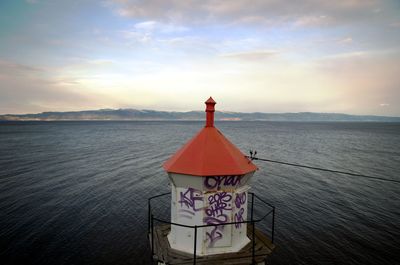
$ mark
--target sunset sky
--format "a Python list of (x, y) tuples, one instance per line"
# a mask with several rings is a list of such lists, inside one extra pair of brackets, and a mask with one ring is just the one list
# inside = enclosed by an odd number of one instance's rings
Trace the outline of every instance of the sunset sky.
[(237, 0), (227, 1), (205, 0), (201, 1), (185, 0), (113, 0), (105, 1), (83, 0), (0, 0), (0, 114), (13, 113), (35, 113), (45, 111), (61, 111), (109, 108), (128, 108), (183, 111), (203, 109), (205, 100), (211, 95), (218, 103), (217, 110), (251, 112), (332, 112), (400, 116), (400, 1), (349, 0), (325, 1), (308, 0), (300, 1), (255, 0), (251, 1)]

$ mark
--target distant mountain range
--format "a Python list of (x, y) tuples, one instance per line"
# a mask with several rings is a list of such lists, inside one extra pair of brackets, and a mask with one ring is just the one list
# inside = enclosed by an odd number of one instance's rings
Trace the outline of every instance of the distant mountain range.
[[(36, 114), (26, 114), (16, 115), (12, 114), (0, 115), (0, 120), (7, 121), (57, 121), (80, 120), (204, 120), (205, 116), (204, 111), (175, 112), (148, 110), (124, 109), (101, 109), (99, 110), (78, 111), (66, 112), (44, 112)], [(367, 115), (352, 115), (336, 113), (315, 113), (311, 112), (289, 113), (266, 113), (256, 112), (250, 113), (217, 111), (215, 115), (215, 120), (252, 121), (303, 121), (315, 122), (322, 121), (373, 122), (400, 122), (400, 117), (394, 117)]]

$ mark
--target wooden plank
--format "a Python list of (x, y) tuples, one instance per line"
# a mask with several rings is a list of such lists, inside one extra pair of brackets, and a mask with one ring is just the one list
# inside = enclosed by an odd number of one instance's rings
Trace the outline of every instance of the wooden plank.
[(270, 249), (271, 250), (273, 250), (275, 247), (266, 235), (259, 230), (256, 229), (255, 233), (257, 238), (259, 239), (257, 240), (260, 240), (263, 244), (264, 245)]
[(167, 243), (169, 243), (168, 240), (164, 240), (165, 235), (164, 237), (163, 230), (161, 229), (156, 229), (157, 240), (159, 241), (157, 246), (159, 247), (158, 252), (160, 255), (159, 259), (162, 260), (167, 260), (168, 258), (168, 256), (167, 249), (171, 247), (169, 245), (165, 245), (165, 241)]

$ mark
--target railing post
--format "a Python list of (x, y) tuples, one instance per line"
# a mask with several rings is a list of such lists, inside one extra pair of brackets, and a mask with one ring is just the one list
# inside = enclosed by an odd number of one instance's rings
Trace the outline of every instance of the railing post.
[(254, 204), (254, 193), (251, 193), (252, 197), (251, 208), (251, 215), (252, 233), (252, 264), (255, 264), (255, 223), (253, 219), (254, 215), (253, 216)]
[(255, 259), (255, 223), (252, 219), (252, 264), (256, 265), (254, 264), (256, 264)]
[(274, 223), (275, 219), (275, 207), (273, 207), (272, 222), (272, 236), (271, 234), (272, 243), (274, 243), (274, 225), (275, 221)]
[(153, 261), (154, 255), (154, 225), (153, 214), (151, 214), (151, 252), (152, 256), (151, 258)]
[(151, 199), (148, 199), (148, 227), (147, 232), (149, 235), (150, 231), (150, 222), (151, 206)]
[(196, 263), (196, 255), (197, 239), (197, 225), (195, 225), (194, 238), (194, 249), (193, 264), (195, 265)]
[(254, 193), (251, 193), (252, 197), (251, 208), (251, 221), (253, 221), (253, 217), (254, 203)]

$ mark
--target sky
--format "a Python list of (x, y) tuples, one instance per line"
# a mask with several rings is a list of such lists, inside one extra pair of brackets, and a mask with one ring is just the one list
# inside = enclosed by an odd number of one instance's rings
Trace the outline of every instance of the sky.
[(0, 0), (0, 114), (13, 114), (115, 108), (151, 109), (173, 111), (203, 110), (206, 99), (210, 96), (217, 100), (217, 110), (247, 112), (328, 112), (369, 115), (400, 116), (400, 1), (350, 0), (322, 1), (312, 0), (290, 1), (266, 0), (233, 0), (229, 1), (205, 0), (96, 0)]

